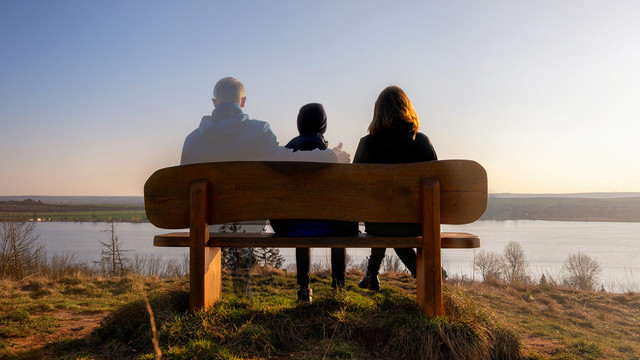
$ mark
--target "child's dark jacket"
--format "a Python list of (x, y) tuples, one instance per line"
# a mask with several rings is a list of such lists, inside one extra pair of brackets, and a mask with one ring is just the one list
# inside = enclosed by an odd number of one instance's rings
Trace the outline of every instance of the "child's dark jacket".
[[(270, 224), (276, 234), (288, 236), (312, 236), (316, 237), (329, 236), (341, 236), (354, 235), (358, 233), (358, 223), (354, 222), (321, 220), (293, 219), (291, 220), (271, 220)], [(311, 134), (307, 133), (298, 136), (290, 141), (285, 147), (298, 151), (310, 151), (316, 149), (324, 150), (328, 145), (321, 134)], [(313, 204), (308, 205), (313, 206)]]

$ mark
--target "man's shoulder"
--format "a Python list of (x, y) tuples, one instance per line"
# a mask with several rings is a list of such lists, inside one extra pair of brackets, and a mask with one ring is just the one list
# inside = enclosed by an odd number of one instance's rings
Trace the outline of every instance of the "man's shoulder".
[(258, 127), (266, 129), (270, 129), (270, 126), (268, 122), (261, 120), (249, 118), (247, 115), (243, 121), (247, 126)]

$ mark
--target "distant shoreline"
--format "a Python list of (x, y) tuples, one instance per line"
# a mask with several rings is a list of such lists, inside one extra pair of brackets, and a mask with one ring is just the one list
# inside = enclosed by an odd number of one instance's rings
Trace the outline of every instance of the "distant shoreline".
[[(49, 204), (84, 205), (121, 205), (144, 206), (144, 196), (59, 196), (37, 195), (16, 195), (6, 196), (0, 196), (0, 202), (5, 201), (21, 201), (29, 199)], [(633, 198), (640, 197), (640, 192), (587, 192), (585, 193), (547, 193), (543, 194), (521, 193), (490, 193), (488, 198), (513, 199), (555, 198), (596, 199), (612, 199)]]
[[(480, 220), (496, 220), (500, 221), (515, 220), (612, 222), (640, 222), (640, 193), (583, 193), (579, 194), (546, 194), (542, 195), (522, 194), (489, 194), (487, 208)], [(18, 215), (28, 219), (46, 221), (79, 222), (102, 222), (109, 221), (138, 223), (147, 221), (143, 197), (127, 196), (106, 197), (94, 196), (85, 197), (51, 196), (0, 196), (0, 219)]]
[(535, 220), (558, 221), (588, 221), (611, 222), (640, 222), (640, 197), (608, 198), (584, 198), (562, 197), (517, 198), (503, 198), (489, 197), (487, 209), (480, 220)]
[(616, 199), (640, 197), (640, 192), (590, 192), (586, 193), (553, 193), (541, 194), (519, 193), (493, 193), (489, 194), (489, 198), (564, 198), (587, 199)]

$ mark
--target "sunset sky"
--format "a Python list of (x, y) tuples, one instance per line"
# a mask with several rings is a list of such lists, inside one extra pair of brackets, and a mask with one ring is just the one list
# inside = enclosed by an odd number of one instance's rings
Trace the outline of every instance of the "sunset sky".
[(219, 78), (232, 75), (244, 83), (248, 94), (245, 112), (254, 118), (268, 121), (283, 146), (297, 134), (295, 122), (299, 107), (309, 102), (322, 102), (328, 114), (327, 139), (333, 147), (341, 141), (352, 156), (372, 117), (375, 99), (384, 86), (400, 85), (412, 100), (421, 122), (420, 131), (430, 137), (440, 159), (466, 158), (476, 160), (488, 170), (490, 192), (532, 193), (619, 192), (640, 190), (640, 1), (335, 1), (249, 1), (220, 3), (209, 1), (62, 1), (0, 1), (0, 195), (142, 195), (144, 182), (155, 169), (178, 164), (184, 139), (212, 109), (212, 87)]

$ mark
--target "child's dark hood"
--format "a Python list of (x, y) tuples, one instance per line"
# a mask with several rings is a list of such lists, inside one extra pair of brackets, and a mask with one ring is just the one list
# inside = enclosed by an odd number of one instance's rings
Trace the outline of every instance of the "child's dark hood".
[(301, 107), (297, 118), (297, 126), (300, 134), (324, 134), (326, 127), (327, 117), (324, 109), (322, 105), (318, 103), (310, 103)]

